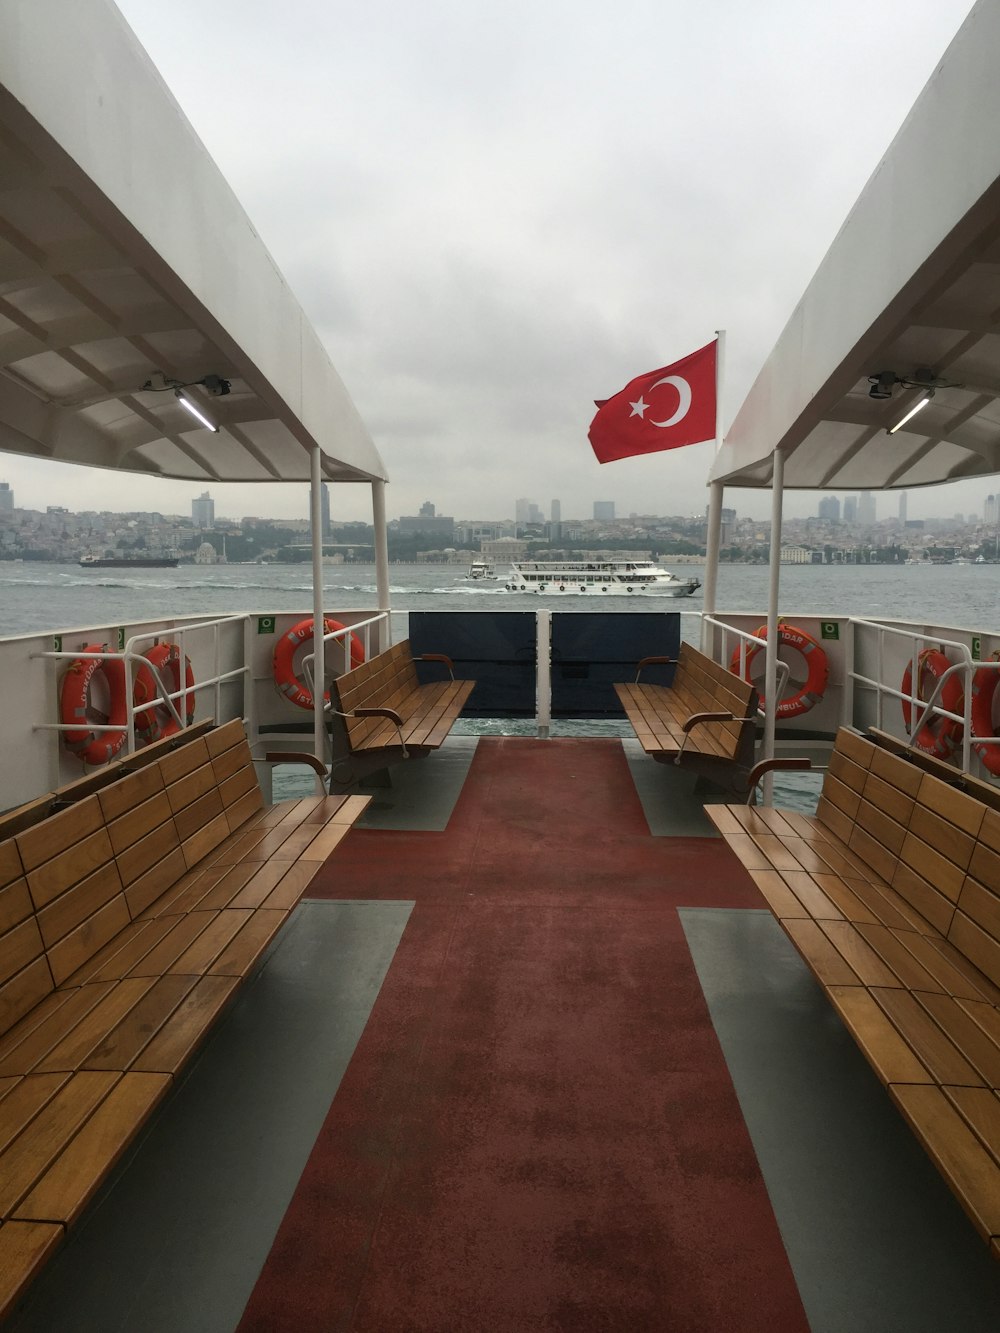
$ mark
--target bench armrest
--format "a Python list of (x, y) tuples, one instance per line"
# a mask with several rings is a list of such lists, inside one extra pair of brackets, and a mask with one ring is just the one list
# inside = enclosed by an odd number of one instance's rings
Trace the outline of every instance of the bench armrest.
[(667, 656), (648, 656), (638, 660), (635, 683), (639, 683), (640, 673), (644, 666), (657, 664), (672, 665), (677, 665), (678, 659)]
[(396, 728), (402, 752), (404, 758), (409, 756), (402, 730), (403, 720), (399, 713), (389, 707), (359, 707), (342, 716), (355, 718), (382, 717), (391, 722)]
[(436, 653), (425, 653), (420, 655), (414, 660), (423, 661), (431, 661), (443, 663), (447, 667), (451, 679), (455, 680), (453, 662), (447, 655)]
[(783, 770), (808, 770), (812, 768), (812, 761), (806, 757), (769, 758), (760, 762), (753, 767), (748, 776), (748, 794), (746, 804), (750, 806), (756, 804), (756, 791), (760, 781), (769, 772)]
[(755, 720), (755, 716), (739, 717), (730, 712), (720, 712), (714, 713), (705, 712), (690, 715), (682, 725), (684, 738), (673, 762), (679, 766), (682, 758), (688, 737), (695, 726), (703, 724), (737, 722), (743, 723)]
[(388, 707), (357, 707), (344, 716), (360, 718), (371, 717), (383, 717), (394, 723), (398, 728), (402, 727), (403, 720), (399, 713)]
[(264, 754), (264, 761), (268, 763), (302, 763), (308, 765), (319, 775), (325, 778), (327, 774), (326, 766), (313, 754), (301, 752), (279, 752), (269, 751)]

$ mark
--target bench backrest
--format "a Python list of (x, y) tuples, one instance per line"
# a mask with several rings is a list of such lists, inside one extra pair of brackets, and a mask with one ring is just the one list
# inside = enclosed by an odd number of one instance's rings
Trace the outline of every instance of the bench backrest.
[[(736, 718), (756, 718), (759, 699), (757, 690), (753, 685), (687, 643), (681, 643), (673, 684), (675, 690), (682, 690), (691, 703), (691, 712), (732, 712)], [(713, 726), (713, 736), (726, 735), (734, 751), (749, 738), (751, 750), (756, 721), (743, 722), (736, 721)]]
[(0, 1035), (56, 988), (64, 983), (191, 868), (264, 804), (242, 722), (235, 721), (181, 744), (130, 772), (129, 759), (109, 771), (111, 781), (0, 841)]
[(887, 882), (906, 902), (994, 982), (1000, 985), (1000, 814), (975, 796), (916, 763), (846, 729), (839, 730), (816, 815), (865, 864)]
[[(357, 708), (378, 707), (398, 708), (420, 686), (411, 652), (409, 640), (403, 640), (334, 680), (331, 685), (331, 695), (334, 706), (340, 714), (349, 713)], [(353, 747), (361, 743), (373, 732), (386, 726), (384, 719), (348, 718), (342, 719), (349, 743)]]

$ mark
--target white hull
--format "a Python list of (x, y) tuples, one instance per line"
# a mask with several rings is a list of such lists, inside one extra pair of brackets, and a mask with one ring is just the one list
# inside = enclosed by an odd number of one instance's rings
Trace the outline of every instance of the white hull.
[(634, 597), (679, 598), (692, 595), (699, 585), (692, 586), (686, 583), (680, 583), (675, 586), (665, 585), (645, 587), (612, 584), (583, 586), (572, 584), (561, 585), (550, 583), (543, 587), (526, 584), (520, 585), (509, 583), (506, 586), (507, 591), (539, 594), (547, 596), (602, 597), (630, 598)]

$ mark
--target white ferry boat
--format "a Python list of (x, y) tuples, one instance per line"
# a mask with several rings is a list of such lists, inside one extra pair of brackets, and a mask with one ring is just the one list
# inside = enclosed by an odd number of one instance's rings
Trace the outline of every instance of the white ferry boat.
[(556, 562), (522, 561), (513, 563), (506, 585), (507, 591), (570, 595), (622, 596), (653, 595), (676, 597), (690, 596), (702, 586), (698, 579), (682, 579), (650, 560), (594, 560), (577, 562)]

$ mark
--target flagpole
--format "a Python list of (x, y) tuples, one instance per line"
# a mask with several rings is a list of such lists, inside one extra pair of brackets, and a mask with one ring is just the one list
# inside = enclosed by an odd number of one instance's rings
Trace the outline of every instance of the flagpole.
[[(706, 560), (703, 593), (703, 608), (701, 630), (701, 650), (711, 656), (713, 636), (712, 628), (707, 622), (707, 618), (715, 615), (718, 570), (721, 538), (721, 526), (722, 503), (724, 487), (722, 481), (711, 481), (706, 531)], [(717, 330), (716, 369), (716, 458), (722, 445), (723, 435), (723, 405), (725, 342), (725, 330)]]

